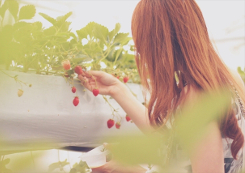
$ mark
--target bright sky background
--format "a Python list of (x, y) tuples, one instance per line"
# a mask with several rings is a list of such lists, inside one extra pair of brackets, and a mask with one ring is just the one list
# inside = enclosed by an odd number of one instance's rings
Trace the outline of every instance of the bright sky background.
[[(245, 0), (196, 0), (202, 11), (211, 37), (215, 42), (216, 47), (221, 57), (230, 68), (235, 69), (239, 66), (244, 67), (245, 63)], [(68, 0), (21, 0), (39, 6), (36, 12), (42, 12), (54, 17), (64, 14), (72, 10), (73, 14), (68, 20), (72, 22), (71, 27), (73, 31), (77, 30), (87, 25), (89, 22), (94, 21), (108, 27), (111, 31), (117, 22), (121, 24), (121, 32), (129, 32), (131, 35), (131, 19), (133, 11), (139, 0)], [(46, 28), (51, 25), (37, 14), (35, 19), (43, 22)]]

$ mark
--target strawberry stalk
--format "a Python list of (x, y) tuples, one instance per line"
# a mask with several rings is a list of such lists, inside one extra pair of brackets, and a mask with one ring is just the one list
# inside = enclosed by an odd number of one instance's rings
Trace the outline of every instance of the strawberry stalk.
[(104, 100), (107, 102), (111, 109), (113, 117), (114, 120), (115, 116), (117, 118), (117, 122), (121, 122), (122, 118), (118, 113), (118, 111), (113, 107), (105, 96), (103, 96)]

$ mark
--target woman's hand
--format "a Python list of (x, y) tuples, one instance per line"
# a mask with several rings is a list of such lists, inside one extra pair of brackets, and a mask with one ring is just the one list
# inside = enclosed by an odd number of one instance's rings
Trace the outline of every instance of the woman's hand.
[(143, 132), (148, 133), (153, 130), (154, 130), (151, 126), (147, 112), (148, 112), (147, 108), (139, 101), (137, 99), (130, 91), (127, 86), (122, 83), (122, 82), (112, 75), (105, 72), (99, 71), (91, 71), (87, 72), (83, 72), (83, 74), (78, 76), (78, 77), (82, 82), (82, 83), (88, 90), (93, 91), (93, 89), (99, 88), (100, 94), (105, 95), (109, 95), (114, 98), (117, 103), (121, 106), (126, 113), (132, 120), (138, 128), (142, 130)]
[(102, 71), (87, 71), (89, 72), (84, 72), (83, 74), (78, 76), (84, 86), (91, 91), (96, 88), (99, 89), (101, 95), (108, 95), (112, 96), (119, 91), (122, 84), (117, 78), (112, 75)]

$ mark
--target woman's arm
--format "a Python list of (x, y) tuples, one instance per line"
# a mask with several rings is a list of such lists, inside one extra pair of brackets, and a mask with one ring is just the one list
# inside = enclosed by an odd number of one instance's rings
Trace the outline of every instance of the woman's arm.
[(196, 146), (193, 150), (190, 159), (191, 159), (192, 169), (193, 173), (224, 173), (224, 160), (223, 151), (222, 140), (221, 136), (220, 131), (216, 122), (213, 122), (208, 125), (207, 129), (208, 133), (204, 136), (202, 140), (198, 142)]
[(117, 87), (114, 93), (111, 95), (118, 103), (124, 110), (127, 114), (138, 127), (140, 129), (144, 132), (146, 133), (152, 130), (153, 130), (150, 124), (148, 116), (148, 109), (140, 102), (137, 99), (124, 84), (120, 82), (121, 83), (118, 83)]
[[(218, 123), (214, 121), (213, 121), (206, 126), (206, 134), (203, 136), (201, 140), (196, 143), (190, 154), (190, 158), (192, 167), (192, 172), (195, 173), (224, 173), (224, 164), (223, 147), (221, 134)], [(193, 106), (197, 99), (199, 99), (200, 94), (197, 90), (190, 86), (186, 86), (188, 87), (185, 87), (183, 93), (184, 91), (185, 98), (182, 103), (183, 107), (185, 105)]]
[(79, 76), (79, 80), (84, 81), (83, 84), (84, 86), (91, 91), (97, 86), (100, 90), (100, 94), (105, 95), (109, 95), (114, 98), (132, 120), (139, 129), (145, 133), (148, 133), (153, 128), (150, 126), (149, 119), (147, 113), (148, 111), (146, 107), (140, 102), (135, 97), (126, 86), (115, 77), (110, 74), (100, 71), (90, 71), (88, 72), (84, 72), (84, 74)]

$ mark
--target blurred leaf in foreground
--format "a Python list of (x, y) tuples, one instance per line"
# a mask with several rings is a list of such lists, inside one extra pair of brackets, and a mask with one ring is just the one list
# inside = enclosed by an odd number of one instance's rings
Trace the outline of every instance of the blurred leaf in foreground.
[(0, 163), (0, 173), (6, 173), (13, 172), (11, 170), (6, 167), (6, 166), (10, 161), (10, 160), (8, 157), (7, 159), (1, 160)]
[[(175, 115), (176, 119), (174, 124), (174, 128), (170, 129), (167, 133), (161, 133), (161, 132), (148, 135), (126, 135), (109, 139), (106, 141), (111, 142), (116, 142), (115, 146), (111, 148), (112, 155), (114, 160), (118, 161), (124, 164), (132, 165), (141, 164), (153, 164), (157, 165), (161, 167), (164, 165), (165, 156), (169, 150), (168, 147), (163, 148), (162, 146), (167, 143), (172, 134), (175, 134), (175, 141), (179, 142), (183, 148), (185, 152), (189, 152), (194, 145), (206, 134), (206, 128), (209, 123), (218, 119), (221, 118), (230, 102), (231, 95), (230, 95), (228, 90), (222, 90), (218, 92), (214, 92), (207, 94), (202, 94), (196, 102), (191, 105), (186, 105), (179, 114)], [(177, 167), (177, 161), (176, 164)]]
[[(32, 173), (36, 171), (42, 172), (48, 168), (44, 168), (40, 167), (41, 163), (36, 162), (37, 159), (45, 155), (45, 150), (50, 149), (54, 148), (53, 147), (51, 142), (42, 143), (42, 142), (31, 143), (23, 145), (20, 149), (13, 147), (12, 147), (10, 143), (6, 142), (5, 137), (6, 139), (8, 138), (1, 134), (0, 137), (0, 159), (1, 157), (0, 164), (0, 173), (6, 173), (10, 172), (17, 173), (21, 172), (28, 173), (28, 172)], [(22, 149), (25, 148), (27, 149)]]
[(184, 109), (182, 110), (182, 114), (178, 116), (175, 126), (176, 128), (176, 136), (181, 143), (182, 147), (186, 147), (184, 148), (188, 151), (190, 151), (195, 144), (205, 135), (207, 131), (206, 127), (210, 122), (215, 121), (222, 117), (227, 109), (227, 108), (231, 102), (231, 95), (229, 91), (227, 90), (221, 90), (220, 93), (214, 92), (208, 94), (204, 94), (200, 96), (200, 97), (194, 105), (186, 105)]
[(24, 173), (30, 172), (37, 171), (35, 170), (40, 169), (35, 166), (39, 166), (34, 164), (34, 157), (35, 159), (39, 157), (40, 157), (45, 153), (41, 151), (36, 151), (31, 154), (29, 152), (25, 152), (17, 155), (13, 157), (11, 157), (9, 168), (13, 171), (12, 172), (18, 173), (21, 172), (26, 172)]

